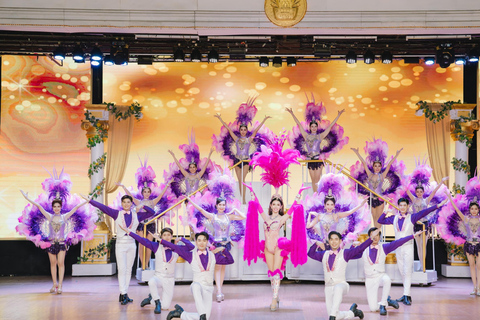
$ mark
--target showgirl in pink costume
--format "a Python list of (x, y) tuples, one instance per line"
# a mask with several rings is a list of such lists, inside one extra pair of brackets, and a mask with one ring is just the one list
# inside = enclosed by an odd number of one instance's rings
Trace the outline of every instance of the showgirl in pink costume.
[[(156, 175), (153, 169), (149, 164), (148, 166), (146, 157), (143, 163), (140, 160), (141, 166), (136, 170), (135, 177), (137, 185), (137, 191), (133, 191), (133, 187), (129, 189), (119, 182), (116, 184), (124, 189), (125, 193), (133, 198), (134, 206), (144, 206), (152, 208), (157, 215), (162, 213), (172, 205), (175, 201), (175, 195), (171, 192), (169, 187), (173, 180), (173, 178), (165, 184), (158, 185), (156, 181), (155, 182)], [(147, 225), (147, 239), (153, 242), (153, 237), (150, 233), (154, 234), (156, 232), (155, 223), (151, 223)], [(136, 231), (137, 234), (144, 237), (144, 231), (145, 223), (152, 218), (142, 221), (140, 221)], [(114, 203), (114, 208), (121, 210), (122, 209), (121, 198), (124, 195), (119, 193)], [(151, 256), (151, 250), (147, 248), (145, 249), (146, 255), (145, 263), (148, 267)], [(140, 261), (143, 261), (144, 246), (139, 243), (139, 255)], [(173, 212), (170, 213), (163, 216), (168, 221), (172, 218)], [(143, 208), (140, 212), (145, 212)]]
[(307, 234), (310, 239), (314, 241), (319, 241), (318, 245), (323, 244), (328, 248), (328, 234), (332, 231), (338, 231), (342, 236), (344, 245), (357, 240), (358, 234), (364, 230), (370, 224), (371, 218), (367, 205), (365, 205), (367, 199), (361, 201), (353, 191), (346, 190), (345, 187), (350, 183), (348, 177), (340, 173), (342, 168), (337, 171), (335, 167), (326, 165), (327, 173), (321, 177), (318, 186), (318, 191), (311, 196), (305, 197), (304, 205), (307, 216)]
[[(228, 261), (235, 262), (230, 252), (232, 247), (232, 241), (239, 242), (243, 239), (245, 230), (244, 221), (245, 215), (239, 211), (240, 203), (234, 196), (235, 181), (227, 167), (223, 172), (219, 170), (210, 174), (209, 179), (209, 190), (203, 195), (197, 194), (191, 198), (188, 197), (189, 202), (188, 206), (189, 220), (192, 227), (195, 233), (206, 231), (210, 237), (212, 249), (220, 247), (225, 249), (215, 254), (216, 258), (220, 255)], [(216, 299), (219, 303), (225, 299), (222, 290), (226, 269), (226, 265), (217, 262), (215, 269), (215, 281), (217, 289)], [(217, 261), (223, 261), (224, 259), (217, 259)]]
[[(265, 171), (261, 178), (264, 183), (272, 185), (276, 191), (269, 202), (268, 215), (264, 213), (258, 200), (251, 186), (247, 186), (250, 190), (253, 200), (249, 202), (247, 217), (247, 227), (245, 241), (244, 259), (250, 264), (252, 260), (256, 262), (257, 258), (261, 257), (267, 263), (273, 294), (272, 302), (270, 306), (270, 311), (277, 311), (279, 304), (279, 289), (289, 252), (292, 262), (295, 267), (300, 264), (304, 264), (307, 260), (307, 248), (305, 223), (303, 206), (297, 203), (303, 190), (310, 187), (302, 187), (289, 211), (285, 215), (283, 199), (278, 193), (278, 187), (288, 183), (289, 174), (287, 170), (290, 164), (294, 163), (299, 164), (297, 159), (299, 155), (297, 150), (282, 150), (286, 137), (276, 138), (271, 145), (261, 147), (262, 151), (254, 155), (251, 162), (252, 166), (261, 166)], [(279, 231), (293, 214), (292, 231), (292, 239), (280, 238)], [(259, 242), (258, 217), (259, 213), (264, 221), (265, 241)]]
[[(358, 148), (351, 148), (359, 158), (360, 162), (358, 161), (350, 168), (351, 174), (357, 180), (365, 184), (379, 195), (393, 198), (396, 190), (400, 186), (403, 176), (405, 168), (404, 162), (395, 160), (403, 149), (397, 151), (395, 156), (386, 162), (388, 155), (388, 144), (380, 139), (374, 139), (371, 142), (367, 141), (364, 150), (367, 155), (366, 160), (361, 156)], [(378, 220), (384, 209), (384, 202), (379, 198), (361, 186), (358, 186), (358, 192), (370, 196), (369, 203), (371, 207), (373, 221), (375, 227), (380, 228)], [(352, 190), (355, 190), (356, 184), (352, 180)]]
[[(402, 181), (402, 186), (396, 191), (396, 200), (403, 198), (409, 197), (412, 202), (411, 209), (413, 214), (417, 213), (427, 208), (432, 204), (438, 204), (447, 198), (445, 192), (448, 192), (448, 187), (442, 183), (448, 179), (448, 177), (444, 177), (440, 183), (434, 181), (430, 184), (430, 180), (432, 169), (427, 163), (427, 158), (420, 162), (420, 158), (415, 160), (416, 166), (412, 174)], [(415, 224), (414, 231), (417, 232), (423, 230), (422, 224), (425, 224), (426, 235), (427, 239), (431, 233), (432, 225), (437, 223), (439, 210), (436, 210), (425, 217)], [(419, 233), (415, 238), (419, 259), (424, 267), (424, 261), (423, 257), (426, 252), (426, 244), (423, 240), (423, 235)]]
[[(65, 256), (69, 246), (76, 244), (82, 240), (91, 240), (93, 237), (93, 232), (98, 217), (94, 209), (90, 206), (82, 207), (88, 202), (75, 195), (71, 195), (70, 192), (72, 185), (69, 175), (62, 171), (59, 176), (54, 168), (51, 178), (46, 179), (41, 185), (45, 193), (39, 195), (35, 201), (29, 198), (27, 193), (21, 191), (26, 200), (33, 205), (28, 204), (23, 211), (22, 216), (18, 219), (20, 223), (16, 228), (18, 233), (25, 236), (37, 246), (47, 251), (49, 257), (51, 273), (53, 285), (49, 292), (54, 293), (61, 294), (65, 268), (64, 263)], [(57, 265), (58, 267), (58, 283), (57, 280)]]
[[(291, 147), (299, 151), (302, 157), (308, 160), (325, 160), (331, 155), (341, 150), (348, 142), (349, 138), (343, 136), (343, 128), (336, 123), (340, 116), (345, 110), (339, 111), (337, 116), (332, 122), (322, 119), (326, 111), (322, 103), (316, 104), (312, 93), (312, 100), (307, 102), (305, 113), (305, 122), (300, 122), (294, 114), (292, 108), (286, 108), (286, 111), (291, 114), (297, 125), (289, 134), (288, 140)], [(322, 174), (322, 169), (325, 163), (319, 162), (312, 162), (307, 165), (312, 182), (313, 190), (316, 193), (318, 182)]]
[(251, 124), (257, 112), (257, 108), (253, 104), (257, 97), (250, 97), (246, 103), (241, 104), (237, 112), (237, 117), (234, 123), (226, 124), (219, 113), (214, 116), (219, 119), (223, 126), (219, 135), (212, 137), (213, 141), (213, 145), (216, 149), (231, 166), (241, 161), (243, 161), (235, 167), (236, 174), (239, 185), (239, 189), (243, 199), (243, 204), (245, 204), (245, 185), (242, 189), (242, 184), (245, 180), (246, 176), (251, 169), (251, 164), (248, 162), (255, 151), (260, 151), (260, 146), (266, 144), (273, 137), (273, 133), (266, 128), (262, 128), (267, 119), (272, 117), (266, 116), (260, 124), (257, 120), (254, 125), (255, 129), (249, 132), (248, 125)]
[(447, 243), (452, 243), (456, 245), (464, 245), (464, 251), (467, 257), (469, 263), (472, 282), (474, 288), (470, 295), (480, 295), (480, 219), (479, 210), (480, 190), (480, 180), (478, 176), (475, 176), (468, 181), (466, 188), (466, 195), (458, 194), (452, 199), (450, 192), (446, 193), (451, 200), (447, 205), (443, 207), (439, 214), (437, 229), (440, 235)]

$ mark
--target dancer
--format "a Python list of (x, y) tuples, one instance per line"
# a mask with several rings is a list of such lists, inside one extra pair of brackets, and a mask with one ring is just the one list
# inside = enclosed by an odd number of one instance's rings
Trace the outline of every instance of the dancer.
[[(126, 194), (132, 197), (135, 206), (145, 206), (150, 208), (154, 208), (155, 212), (162, 213), (167, 209), (172, 201), (170, 196), (167, 196), (156, 211), (157, 205), (164, 196), (173, 180), (168, 181), (166, 185), (164, 185), (162, 191), (158, 194), (157, 186), (154, 180), (155, 174), (149, 165), (147, 168), (145, 160), (145, 165), (138, 169), (136, 175), (138, 185), (141, 186), (141, 199), (139, 199), (128, 190), (122, 183), (118, 182), (117, 185), (123, 188)], [(153, 174), (152, 182), (146, 181), (139, 176), (144, 172), (138, 173), (142, 169), (150, 169)], [(152, 234), (156, 232), (154, 222), (147, 225), (147, 239), (150, 241), (154, 240)], [(136, 231), (139, 236), (143, 236), (144, 232), (145, 224), (150, 219), (139, 221), (139, 223)], [(145, 254), (145, 263), (148, 267), (151, 257), (151, 250), (146, 247)], [(138, 249), (140, 262), (143, 263), (144, 245), (139, 243)], [(148, 185), (152, 184), (155, 190), (152, 195), (152, 188)], [(143, 208), (142, 212), (146, 212)]]
[[(77, 205), (71, 210), (65, 214), (61, 214), (63, 201), (59, 198), (55, 198), (51, 203), (53, 214), (48, 212), (39, 204), (28, 197), (28, 194), (21, 190), (20, 191), (26, 200), (38, 208), (38, 209), (48, 221), (48, 231), (49, 229), (48, 239), (51, 245), (45, 250), (48, 254), (50, 262), (50, 267), (53, 284), (52, 288), (50, 289), (50, 293), (55, 293), (60, 294), (63, 292), (62, 288), (64, 276), (65, 268), (64, 264), (66, 252), (68, 249), (68, 245), (66, 242), (66, 223), (78, 209), (89, 202), (85, 201)], [(58, 267), (58, 284), (57, 281), (57, 265)]]
[[(257, 135), (264, 124), (271, 117), (266, 115), (261, 123), (255, 122), (256, 127), (250, 135), (249, 133), (248, 126), (256, 115), (257, 109), (253, 103), (257, 97), (252, 97), (247, 100), (247, 103), (242, 104), (237, 111), (237, 116), (236, 121), (232, 124), (226, 124), (219, 113), (214, 116), (219, 119), (223, 126), (228, 132), (229, 136), (232, 140), (227, 139), (222, 131), (218, 137), (213, 136), (214, 144), (216, 146), (217, 152), (221, 152), (225, 159), (233, 165), (241, 161), (241, 163), (235, 167), (235, 170), (239, 186), (239, 190), (243, 200), (243, 204), (245, 204), (245, 185), (242, 189), (242, 183), (244, 182), (248, 172), (252, 170), (250, 160), (251, 156), (255, 151), (259, 151), (261, 145), (266, 144), (269, 140), (271, 133), (265, 131), (257, 137)], [(235, 126), (238, 126), (238, 131), (233, 131)]]
[[(250, 264), (252, 260), (256, 261), (257, 257), (261, 256), (267, 264), (268, 270), (268, 275), (271, 279), (271, 283), (273, 294), (270, 310), (275, 312), (279, 307), (279, 289), (288, 256), (291, 251), (293, 267), (306, 263), (307, 259), (306, 232), (303, 205), (297, 204), (302, 192), (311, 187), (301, 187), (289, 211), (285, 214), (283, 198), (278, 193), (279, 187), (288, 183), (289, 172), (287, 170), (290, 164), (298, 162), (299, 151), (295, 150), (282, 150), (286, 137), (283, 135), (274, 139), (272, 144), (268, 146), (262, 146), (262, 152), (256, 153), (251, 162), (252, 166), (261, 166), (265, 171), (260, 179), (266, 184), (271, 184), (275, 189), (275, 193), (269, 202), (268, 215), (263, 212), (251, 185), (247, 186), (254, 200), (250, 201), (247, 216), (247, 228), (244, 255), (244, 259)], [(291, 241), (286, 238), (279, 238), (280, 230), (293, 213), (292, 232), (292, 237)], [(265, 241), (259, 242), (258, 218), (259, 212), (264, 221), (263, 225), (265, 236)]]
[[(120, 291), (119, 302), (123, 305), (133, 301), (128, 295), (128, 290), (130, 282), (133, 264), (134, 263), (136, 247), (135, 240), (119, 227), (122, 226), (131, 230), (136, 230), (140, 221), (153, 217), (156, 213), (152, 209), (141, 204), (139, 206), (132, 208), (133, 201), (132, 197), (128, 195), (124, 195), (121, 199), (122, 203), (122, 210), (116, 210), (98, 202), (84, 197), (92, 205), (115, 220), (115, 224), (117, 232), (117, 238), (115, 247), (117, 260), (118, 273), (119, 289)], [(146, 212), (140, 212), (143, 207)]]
[[(366, 146), (364, 150), (368, 155), (366, 161), (360, 154), (358, 148), (351, 148), (358, 157), (364, 168), (365, 176), (359, 173), (358, 162), (349, 170), (353, 173), (354, 171), (358, 174), (352, 174), (357, 180), (367, 183), (369, 189), (374, 191), (376, 194), (369, 192), (360, 186), (358, 188), (359, 192), (370, 195), (370, 203), (373, 221), (375, 227), (380, 228), (380, 224), (377, 222), (384, 209), (384, 201), (375, 194), (385, 197), (396, 190), (400, 184), (403, 174), (404, 166), (402, 161), (395, 169), (390, 172), (392, 167), (403, 148), (397, 151), (395, 156), (390, 160), (384, 168), (383, 168), (388, 152), (388, 145), (379, 139), (375, 139), (371, 142), (367, 142)], [(384, 185), (386, 178), (390, 182), (386, 190), (384, 190)]]
[(341, 234), (335, 231), (331, 231), (327, 236), (331, 250), (321, 250), (317, 251), (318, 247), (316, 243), (312, 245), (308, 252), (308, 256), (313, 259), (322, 262), (325, 278), (325, 303), (329, 316), (329, 320), (342, 319), (349, 319), (355, 317), (362, 319), (364, 318), (363, 310), (358, 309), (356, 303), (353, 303), (349, 311), (338, 311), (344, 295), (348, 293), (349, 289), (349, 285), (346, 281), (345, 275), (348, 261), (360, 258), (365, 249), (372, 244), (374, 238), (379, 234), (380, 230), (376, 230), (372, 232), (367, 240), (357, 247), (346, 249), (340, 249), (342, 238)]
[[(416, 213), (427, 208), (430, 203), (437, 204), (446, 199), (445, 192), (449, 190), (443, 183), (448, 180), (448, 177), (444, 177), (438, 185), (436, 182), (430, 183), (432, 169), (426, 162), (425, 158), (423, 162), (421, 162), (416, 160), (416, 167), (408, 179), (406, 185), (401, 190), (399, 198), (408, 196), (412, 203), (411, 209), (412, 213)], [(416, 237), (415, 240), (418, 256), (421, 262), (423, 271), (426, 269), (424, 256), (426, 253), (426, 242), (423, 237), (428, 238), (432, 232), (432, 225), (436, 224), (438, 219), (438, 211), (435, 211), (420, 220), (414, 226), (414, 232), (422, 230), (424, 224), (426, 232), (425, 236), (421, 235)], [(440, 188), (442, 188), (441, 192), (438, 192)], [(414, 190), (415, 195), (411, 193)]]
[(469, 294), (480, 296), (480, 220), (478, 199), (480, 195), (480, 179), (476, 176), (467, 182), (466, 191), (466, 195), (457, 195), (453, 200), (449, 192), (446, 193), (450, 200), (450, 204), (443, 209), (440, 213), (439, 224), (439, 233), (448, 243), (452, 243), (459, 246), (463, 243), (464, 252), (467, 258), (469, 264), (471, 277), (473, 285), (473, 291)]
[(326, 174), (322, 175), (318, 185), (317, 192), (312, 195), (307, 195), (303, 204), (306, 212), (307, 228), (307, 235), (311, 240), (322, 242), (328, 247), (328, 235), (330, 231), (338, 231), (342, 236), (344, 246), (345, 245), (356, 240), (359, 234), (368, 227), (371, 222), (371, 216), (365, 205), (366, 199), (361, 202), (356, 193), (345, 188), (350, 182), (347, 176), (341, 173), (342, 169), (331, 165), (326, 165)]
[[(292, 108), (284, 109), (291, 114), (297, 125), (303, 139), (303, 148), (298, 146), (297, 143), (292, 143), (296, 137), (289, 138), (291, 146), (298, 149), (305, 156), (307, 160), (325, 160), (330, 154), (339, 150), (348, 142), (348, 137), (342, 141), (343, 132), (343, 128), (339, 127), (332, 136), (330, 141), (323, 142), (330, 133), (339, 118), (345, 110), (338, 111), (337, 117), (325, 128), (319, 128), (319, 123), (322, 124), (322, 117), (325, 112), (323, 104), (316, 105), (314, 100), (306, 105), (305, 119), (306, 117), (305, 128), (308, 122), (308, 131), (304, 128), (304, 124), (299, 121), (293, 112)], [(323, 162), (308, 162), (307, 166), (311, 179), (314, 193), (317, 192), (317, 185), (321, 177), (324, 164)], [(294, 135), (296, 131), (292, 131)]]
[[(91, 206), (85, 206), (86, 202), (76, 195), (70, 195), (72, 184), (69, 175), (62, 170), (59, 175), (55, 168), (48, 178), (41, 184), (44, 191), (34, 200), (29, 198), (28, 193), (21, 191), (26, 200), (33, 205), (28, 204), (24, 209), (16, 227), (16, 231), (48, 253), (53, 284), (50, 293), (62, 294), (63, 290), (63, 283), (65, 267), (64, 261), (68, 247), (74, 245), (83, 240), (91, 240), (94, 236), (93, 232), (96, 227), (95, 223), (98, 219), (96, 212)], [(57, 279), (57, 266), (58, 268), (58, 282)]]
[(183, 320), (209, 320), (212, 307), (212, 295), (214, 290), (213, 285), (215, 263), (228, 264), (232, 263), (231, 256), (223, 255), (216, 255), (224, 249), (223, 247), (218, 247), (212, 251), (208, 250), (209, 235), (205, 232), (195, 233), (196, 250), (190, 251), (183, 246), (178, 246), (164, 240), (161, 241), (161, 244), (169, 248), (191, 264), (193, 275), (193, 281), (191, 285), (191, 290), (194, 298), (197, 311), (196, 313), (189, 312), (185, 312), (183, 308), (176, 303), (175, 310), (170, 312), (167, 317), (167, 320), (174, 318), (180, 318)]
[[(160, 237), (151, 233), (149, 234), (160, 242), (155, 242), (139, 236), (130, 230), (121, 225), (118, 226), (127, 233), (127, 234), (153, 251), (157, 257), (155, 265), (155, 274), (148, 282), (150, 292), (149, 296), (142, 301), (140, 306), (143, 307), (151, 303), (152, 299), (155, 303), (154, 314), (160, 314), (162, 309), (167, 310), (169, 309), (173, 296), (175, 283), (175, 268), (178, 258), (178, 254), (174, 252), (169, 248), (164, 246), (165, 245), (160, 246), (161, 241), (171, 242), (173, 235), (173, 230), (169, 227), (161, 229)], [(187, 250), (191, 251), (195, 248), (189, 241), (182, 237), (182, 238), (178, 240), (185, 244)], [(162, 297), (160, 298), (158, 291), (158, 286), (162, 287)]]
[[(394, 215), (387, 217), (385, 212), (379, 217), (378, 222), (379, 224), (394, 225), (395, 239), (398, 240), (407, 236), (414, 236), (414, 224), (422, 218), (441, 207), (446, 203), (447, 199), (440, 203), (414, 214), (410, 214), (408, 211), (409, 207), (409, 200), (405, 198), (401, 198), (397, 201), (399, 208), (399, 215)], [(411, 282), (411, 278), (413, 270), (414, 255), (413, 240), (410, 240), (396, 250), (397, 264), (403, 280), (404, 293), (402, 297), (396, 300), (402, 302), (406, 305), (411, 305), (412, 301), (410, 293)], [(386, 211), (387, 213), (389, 207), (387, 205)]]
[[(390, 298), (391, 279), (385, 272), (385, 261), (387, 255), (415, 237), (420, 235), (425, 231), (418, 231), (412, 236), (407, 236), (392, 242), (379, 245), (381, 233), (377, 233), (374, 237), (372, 233), (378, 229), (375, 227), (368, 229), (368, 236), (372, 238), (373, 242), (368, 249), (355, 258), (362, 258), (364, 265), (365, 281), (366, 293), (369, 307), (372, 312), (380, 311), (380, 315), (387, 315), (386, 305), (398, 309), (399, 305), (397, 301)], [(383, 288), (380, 303), (378, 300), (378, 290), (381, 285)]]

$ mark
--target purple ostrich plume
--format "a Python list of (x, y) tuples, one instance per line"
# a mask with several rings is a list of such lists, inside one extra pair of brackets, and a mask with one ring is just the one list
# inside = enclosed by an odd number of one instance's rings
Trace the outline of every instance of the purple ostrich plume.
[(237, 116), (236, 121), (238, 125), (251, 125), (254, 118), (257, 112), (257, 108), (253, 104), (256, 99), (259, 96), (250, 96), (247, 100), (247, 102), (240, 105), (240, 106), (237, 111)]

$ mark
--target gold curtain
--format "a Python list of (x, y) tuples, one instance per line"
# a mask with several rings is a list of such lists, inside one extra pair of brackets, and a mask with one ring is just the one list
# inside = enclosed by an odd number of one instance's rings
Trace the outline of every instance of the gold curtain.
[[(110, 115), (109, 120), (108, 146), (107, 151), (106, 173), (105, 196), (105, 204), (108, 204), (108, 194), (114, 192), (118, 187), (115, 183), (122, 181), (128, 161), (130, 147), (134, 125), (135, 117), (130, 117), (126, 120), (117, 121), (113, 115)], [(123, 113), (130, 106), (117, 106)]]
[[(425, 118), (426, 130), (427, 146), (430, 165), (433, 170), (433, 177), (438, 183), (444, 177), (449, 176), (451, 158), (450, 155), (450, 118), (449, 116), (436, 123)], [(433, 105), (432, 110), (440, 107)], [(447, 186), (449, 186), (449, 181), (446, 181)]]

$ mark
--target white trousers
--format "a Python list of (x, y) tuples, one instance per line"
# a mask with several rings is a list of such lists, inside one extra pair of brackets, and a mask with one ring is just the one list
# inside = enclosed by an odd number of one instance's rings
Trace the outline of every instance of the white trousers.
[(403, 280), (404, 291), (403, 295), (410, 296), (411, 281), (413, 269), (414, 259), (414, 248), (413, 244), (405, 244), (396, 250), (396, 254), (397, 264), (401, 275)]
[(352, 311), (338, 311), (343, 298), (343, 295), (348, 293), (349, 289), (349, 284), (346, 282), (342, 282), (332, 286), (325, 286), (325, 302), (327, 310), (328, 315), (336, 317), (336, 319), (350, 319), (355, 317)]
[[(166, 277), (159, 275), (155, 274), (148, 282), (149, 287), (152, 298), (153, 301), (157, 300), (161, 300), (162, 309), (169, 309), (173, 296), (175, 283), (175, 279), (172, 277)], [(158, 287), (162, 287), (162, 298), (160, 298)]]
[[(379, 310), (379, 305), (387, 306), (387, 301), (389, 294), (391, 286), (391, 279), (386, 273), (382, 273), (375, 277), (365, 279), (365, 284), (366, 288), (367, 298), (370, 310), (374, 312)], [(378, 303), (378, 290), (380, 286), (383, 286), (381, 301)]]
[(197, 313), (192, 313), (184, 312), (180, 315), (182, 320), (199, 320), (201, 314), (206, 314), (206, 319), (209, 319), (211, 314), (214, 286), (205, 286), (197, 282), (193, 282), (191, 285), (191, 290), (194, 297)]
[(135, 259), (136, 250), (136, 246), (134, 240), (133, 242), (121, 243), (116, 243), (116, 259), (118, 271), (118, 277), (120, 293), (123, 294), (127, 294), (131, 278), (133, 264)]

